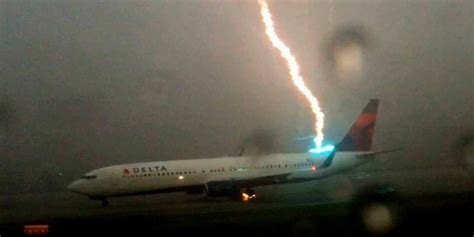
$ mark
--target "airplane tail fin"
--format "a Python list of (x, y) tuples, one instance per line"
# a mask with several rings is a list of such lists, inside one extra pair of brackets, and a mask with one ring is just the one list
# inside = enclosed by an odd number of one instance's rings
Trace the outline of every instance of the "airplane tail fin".
[[(370, 151), (371, 149), (373, 135), (377, 117), (378, 104), (379, 100), (377, 99), (371, 99), (353, 123), (351, 127), (342, 140), (336, 145), (334, 150), (330, 153), (328, 157), (319, 168), (326, 168), (330, 166), (336, 153), (342, 151), (342, 152), (355, 151)], [(375, 154), (374, 152), (369, 155)]]
[(337, 144), (335, 150), (340, 151), (370, 151), (371, 149), (373, 135), (376, 122), (377, 118), (377, 114), (379, 99), (371, 99), (353, 123), (351, 127), (344, 137), (341, 142)]

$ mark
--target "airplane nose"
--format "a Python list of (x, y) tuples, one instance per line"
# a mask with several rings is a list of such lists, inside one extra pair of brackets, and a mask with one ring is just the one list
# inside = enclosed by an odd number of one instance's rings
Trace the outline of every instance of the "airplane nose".
[(79, 193), (80, 193), (80, 187), (79, 189), (80, 183), (79, 185), (80, 181), (78, 180), (77, 180), (73, 182), (67, 186), (67, 190), (68, 189), (74, 192)]

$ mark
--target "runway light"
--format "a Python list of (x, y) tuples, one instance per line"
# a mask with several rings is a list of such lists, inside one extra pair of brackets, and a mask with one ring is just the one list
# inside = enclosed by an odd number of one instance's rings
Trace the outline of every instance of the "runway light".
[(49, 233), (49, 225), (25, 225), (24, 228), (24, 233), (27, 235), (45, 235)]
[(183, 180), (184, 178), (184, 176), (178, 176), (179, 181), (180, 180)]

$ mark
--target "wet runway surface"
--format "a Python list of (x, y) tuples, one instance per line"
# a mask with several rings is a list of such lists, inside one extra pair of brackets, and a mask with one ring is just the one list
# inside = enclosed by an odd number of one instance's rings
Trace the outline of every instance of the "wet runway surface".
[[(443, 233), (474, 234), (470, 216), (474, 213), (473, 204), (474, 196), (472, 178), (454, 170), (450, 171), (417, 170), (409, 175), (401, 175), (399, 171), (392, 174), (385, 172), (381, 174), (371, 173), (369, 180), (365, 180), (365, 175), (340, 176), (321, 181), (290, 185), (270, 186), (257, 189), (258, 199), (248, 203), (236, 202), (224, 198), (216, 199), (209, 199), (199, 195), (188, 195), (179, 193), (118, 198), (110, 198), (110, 207), (104, 208), (100, 207), (100, 202), (89, 200), (85, 197), (66, 192), (21, 195), (1, 197), (0, 230), (1, 236), (22, 236), (24, 225), (31, 224), (49, 224), (49, 236), (85, 236), (103, 233), (121, 236), (151, 235), (155, 236), (167, 234), (181, 235), (241, 236), (284, 235), (299, 236), (334, 235), (369, 235), (362, 223), (362, 209), (371, 203), (381, 203), (394, 206), (397, 224), (389, 233), (393, 235)], [(396, 195), (389, 198), (378, 198), (384, 191), (376, 190), (372, 184), (380, 184), (389, 185)]]

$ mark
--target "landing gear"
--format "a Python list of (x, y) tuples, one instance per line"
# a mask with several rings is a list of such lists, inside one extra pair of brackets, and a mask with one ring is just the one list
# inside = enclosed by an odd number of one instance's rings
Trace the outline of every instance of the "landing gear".
[(107, 199), (103, 199), (101, 203), (101, 206), (104, 207), (104, 208), (109, 206), (109, 203)]
[(249, 201), (256, 198), (256, 195), (254, 190), (250, 189), (246, 189), (245, 191), (241, 193), (241, 200), (245, 202)]

